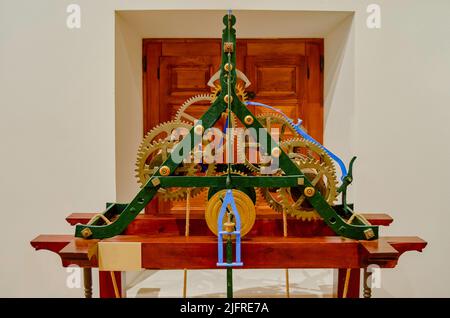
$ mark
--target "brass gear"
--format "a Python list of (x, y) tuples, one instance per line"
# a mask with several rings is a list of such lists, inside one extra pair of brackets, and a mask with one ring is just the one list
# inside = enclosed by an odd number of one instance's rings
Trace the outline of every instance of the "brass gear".
[[(150, 156), (154, 155), (155, 148), (160, 149), (159, 157), (163, 156), (167, 159), (169, 151), (182, 139), (184, 134), (189, 132), (192, 127), (189, 123), (179, 120), (174, 120), (157, 125), (152, 130), (147, 133), (138, 150), (136, 165), (136, 176), (141, 186), (144, 186), (155, 170), (163, 162), (157, 162)], [(171, 188), (169, 189), (163, 189), (159, 192), (164, 200), (184, 200), (187, 196), (187, 188)], [(174, 172), (175, 175), (198, 175), (202, 167), (198, 164), (194, 163), (182, 163)], [(214, 164), (208, 164), (204, 175), (209, 176), (214, 174), (216, 168)], [(206, 188), (193, 188), (191, 191), (191, 197), (195, 196), (202, 192)], [(152, 161), (152, 165), (147, 164), (149, 160)]]
[(193, 125), (183, 121), (169, 121), (161, 123), (154, 127), (148, 132), (146, 134), (138, 150), (138, 154), (146, 151), (146, 147), (156, 141), (162, 140), (169, 141), (180, 141), (183, 135), (188, 134)]
[(231, 175), (237, 175), (244, 176), (248, 175), (244, 172), (240, 170), (236, 169), (232, 167), (231, 168), (224, 171), (219, 172), (215, 175), (221, 176), (229, 174), (228, 173), (229, 170)]
[[(161, 140), (148, 144), (143, 143), (138, 154), (136, 165), (136, 176), (142, 188), (146, 184), (150, 177), (159, 169), (161, 165), (168, 157), (171, 150), (178, 143), (175, 141), (170, 141)], [(160, 189), (158, 192), (164, 200), (176, 200), (185, 199), (187, 195), (187, 188), (170, 188), (166, 189)], [(174, 171), (173, 175), (194, 175), (197, 171), (196, 163), (181, 163), (179, 167)], [(191, 196), (195, 196), (201, 192), (203, 188), (193, 188), (191, 191)]]
[(203, 102), (207, 102), (212, 103), (214, 98), (213, 99), (213, 94), (200, 94), (189, 98), (183, 103), (177, 111), (175, 117), (175, 121), (180, 122), (184, 121), (188, 121), (191, 125), (195, 125), (194, 124), (198, 119), (194, 117), (186, 112), (188, 108), (192, 105), (196, 103)]
[[(333, 170), (328, 167), (325, 163), (314, 159), (307, 160), (293, 160), (302, 172), (310, 181), (314, 187), (324, 198), (329, 205), (333, 205), (337, 197), (337, 179)], [(291, 188), (279, 188), (278, 193), (281, 200), (280, 203), (285, 211), (298, 219), (305, 220), (307, 221), (320, 219), (320, 216), (309, 203), (300, 188), (295, 187)]]
[(293, 160), (303, 160), (316, 159), (321, 163), (325, 163), (326, 167), (330, 169), (335, 173), (335, 167), (333, 159), (318, 145), (305, 139), (301, 138), (294, 138), (289, 140), (280, 142), (280, 146), (285, 153)]
[[(235, 87), (235, 92), (241, 102), (244, 103), (248, 100), (247, 92), (245, 90), (245, 84), (242, 82), (238, 82)], [(211, 96), (212, 98), (212, 102), (216, 101), (215, 100), (219, 95), (221, 91), (221, 85), (218, 83), (213, 85), (215, 86), (212, 90)]]
[[(175, 117), (175, 121), (179, 122), (188, 121), (192, 126), (198, 119), (193, 116), (187, 112), (188, 109), (191, 105), (202, 102), (210, 102), (211, 104), (215, 101), (218, 92), (217, 88), (213, 89), (211, 94), (201, 94), (191, 97), (184, 102), (179, 108), (176, 113)], [(232, 127), (237, 127), (236, 117), (232, 112), (231, 121)], [(221, 114), (225, 115), (226, 113)], [(219, 90), (220, 93), (220, 87)]]
[[(292, 126), (281, 114), (275, 113), (264, 113), (256, 115), (256, 118), (269, 133), (273, 125), (280, 128), (280, 132), (279, 139), (280, 142), (288, 140), (285, 136), (285, 131), (289, 132), (293, 136), (297, 136), (298, 134)], [(238, 153), (240, 156), (239, 162), (243, 162), (245, 166), (253, 172), (260, 172), (260, 168), (256, 165), (252, 163), (247, 159), (246, 155), (246, 151), (247, 143), (238, 143)]]
[[(277, 212), (283, 212), (284, 204), (283, 206), (282, 199), (279, 193), (279, 188), (274, 188), (262, 187), (264, 188), (259, 188), (259, 192), (263, 198), (272, 209)], [(279, 173), (275, 174), (278, 175), (282, 175)]]
[[(294, 138), (283, 141), (280, 137), (280, 147), (291, 159), (300, 160), (316, 159), (323, 163), (335, 173), (335, 165), (333, 159), (317, 144), (302, 138)], [(250, 162), (247, 158), (246, 143), (238, 143), (238, 153), (241, 157), (239, 158), (239, 162), (243, 162), (246, 167), (251, 171), (255, 173), (260, 173), (260, 168), (256, 165)]]
[[(237, 210), (238, 210), (241, 222), (241, 232), (240, 230), (241, 237), (245, 236), (251, 229), (253, 227), (256, 217), (256, 210), (252, 200), (248, 195), (241, 191), (234, 188), (232, 191), (236, 206)], [(209, 229), (216, 235), (218, 235), (218, 218), (222, 205), (222, 201), (225, 196), (227, 189), (222, 189), (215, 193), (208, 201), (206, 205), (205, 212), (205, 219)], [(227, 222), (227, 216), (224, 217), (224, 222)]]
[[(236, 184), (235, 188), (243, 192), (251, 198), (254, 203), (256, 203), (256, 192), (254, 188), (252, 187), (240, 187), (239, 184)], [(230, 167), (223, 171), (217, 173), (217, 176), (223, 176), (228, 174), (228, 171), (230, 171), (230, 175), (239, 176), (247, 176), (247, 173), (238, 169), (236, 169), (232, 167)], [(211, 187), (208, 194), (208, 197), (210, 197), (214, 194), (219, 190), (222, 190), (219, 188)]]
[(282, 130), (280, 134), (280, 138), (279, 138), (281, 141), (286, 139), (283, 138), (285, 129), (287, 128), (289, 132), (293, 135), (297, 135), (297, 133), (293, 127), (291, 125), (286, 119), (285, 117), (280, 114), (276, 113), (261, 113), (256, 116), (256, 117), (265, 128), (270, 132), (271, 125), (274, 124), (281, 125)]

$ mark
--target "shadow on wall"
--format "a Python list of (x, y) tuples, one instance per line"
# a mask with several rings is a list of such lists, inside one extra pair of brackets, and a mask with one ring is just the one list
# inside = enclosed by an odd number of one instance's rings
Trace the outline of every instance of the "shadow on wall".
[[(351, 40), (353, 23), (354, 19), (354, 15), (352, 15), (347, 18), (339, 25), (334, 28), (325, 38), (325, 60), (324, 95), (325, 113), (324, 115), (326, 124), (330, 111), (334, 103), (337, 84), (341, 81), (346, 80), (350, 80), (347, 84), (352, 84), (353, 73), (354, 67), (354, 44)], [(343, 69), (344, 65), (344, 60), (353, 67), (347, 69)]]

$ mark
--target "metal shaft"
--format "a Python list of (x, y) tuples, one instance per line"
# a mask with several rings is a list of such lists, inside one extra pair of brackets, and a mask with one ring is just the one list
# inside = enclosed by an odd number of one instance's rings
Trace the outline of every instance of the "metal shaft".
[[(233, 298), (233, 278), (232, 267), (227, 267), (227, 298)], [(233, 256), (232, 247), (232, 242), (231, 237), (228, 237), (226, 245), (226, 262), (231, 265)]]

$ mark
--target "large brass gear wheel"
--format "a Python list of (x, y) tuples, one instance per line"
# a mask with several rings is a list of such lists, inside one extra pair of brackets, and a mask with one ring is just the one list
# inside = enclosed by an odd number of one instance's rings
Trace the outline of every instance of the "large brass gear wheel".
[[(196, 95), (186, 100), (180, 107), (177, 111), (175, 117), (175, 122), (181, 122), (186, 121), (193, 125), (195, 124), (198, 119), (188, 112), (189, 107), (197, 103), (206, 102), (213, 103), (217, 96), (216, 97), (217, 92), (217, 88), (210, 94), (202, 94)], [(236, 118), (233, 112), (231, 118), (231, 124), (233, 128), (237, 126)], [(223, 113), (224, 116), (227, 113)]]
[[(160, 167), (170, 154), (170, 152), (177, 143), (176, 141), (168, 141), (160, 140), (149, 144), (145, 143), (142, 144), (137, 158), (135, 171), (137, 172), (136, 176), (142, 188), (146, 184), (149, 179)], [(181, 200), (187, 198), (187, 188), (177, 188), (160, 189), (157, 193), (165, 200)], [(197, 165), (194, 163), (181, 163), (179, 167), (174, 171), (173, 175), (191, 176), (196, 174), (197, 170)], [(200, 193), (204, 188), (191, 188), (191, 195), (192, 197)]]
[[(302, 172), (315, 188), (324, 198), (328, 204), (332, 206), (337, 197), (337, 179), (335, 173), (325, 163), (312, 159), (304, 161), (302, 160), (294, 160), (294, 161)], [(281, 204), (288, 214), (302, 220), (307, 221), (320, 219), (320, 216), (309, 203), (300, 188), (295, 187), (293, 188), (282, 188), (278, 190), (279, 197), (281, 198)]]
[(284, 137), (286, 132), (290, 133), (291, 135), (295, 136), (298, 134), (295, 130), (291, 125), (286, 119), (285, 117), (280, 114), (276, 113), (261, 113), (263, 114), (258, 114), (256, 117), (260, 122), (269, 132), (273, 125), (280, 128), (281, 131), (279, 140), (282, 141), (287, 139), (285, 138)]
[[(285, 141), (293, 138), (298, 135), (294, 128), (292, 126), (281, 114), (275, 113), (263, 113), (256, 116), (257, 119), (262, 125), (270, 133), (272, 128), (276, 128), (280, 129), (279, 138), (279, 142)], [(247, 157), (247, 153), (246, 149), (249, 144), (245, 142), (238, 144), (238, 153), (240, 157), (239, 160), (240, 162), (244, 162), (244, 165), (253, 172), (260, 172), (260, 169), (258, 165), (250, 162)]]
[(320, 163), (324, 163), (326, 167), (330, 169), (335, 173), (335, 167), (333, 159), (318, 145), (305, 139), (301, 138), (294, 138), (289, 140), (280, 142), (280, 146), (285, 153), (293, 160), (302, 160), (317, 159)]
[[(136, 176), (140, 185), (143, 187), (151, 176), (167, 157), (173, 147), (189, 132), (192, 127), (189, 123), (175, 120), (159, 124), (146, 134), (138, 150), (136, 165)], [(175, 170), (174, 175), (195, 175), (200, 174), (203, 169), (205, 175), (209, 176), (215, 174), (215, 164), (208, 164), (205, 169), (200, 164), (192, 163), (183, 163)], [(162, 189), (158, 192), (164, 200), (184, 200), (187, 196), (187, 188), (178, 188)], [(205, 188), (193, 188), (190, 192), (192, 197), (197, 195), (202, 192)]]
[(193, 125), (183, 121), (169, 121), (159, 124), (151, 129), (145, 136), (138, 149), (138, 153), (145, 152), (147, 147), (156, 141), (162, 140), (169, 141), (180, 141), (184, 135), (188, 134)]
[[(283, 208), (284, 208), (282, 201), (282, 199), (279, 192), (279, 188), (271, 188), (266, 187), (262, 188), (259, 188), (259, 192), (264, 199), (271, 208), (277, 212), (283, 212)], [(280, 175), (282, 174), (278, 174), (276, 175)]]
[(212, 103), (214, 99), (212, 94), (201, 94), (191, 97), (184, 102), (177, 111), (175, 117), (175, 121), (179, 122), (186, 121), (190, 123), (192, 125), (199, 119), (197, 118), (187, 112), (188, 108), (192, 105), (198, 103), (205, 102)]
[[(234, 188), (232, 191), (236, 206), (240, 217), (241, 223), (241, 232), (240, 230), (241, 237), (245, 236), (251, 229), (253, 227), (256, 217), (256, 212), (254, 204), (252, 200), (248, 195), (241, 191)], [(218, 235), (218, 219), (223, 199), (228, 189), (222, 189), (214, 194), (207, 203), (205, 210), (205, 219), (209, 229), (216, 235)], [(224, 223), (227, 222), (227, 216), (225, 215), (224, 219)]]

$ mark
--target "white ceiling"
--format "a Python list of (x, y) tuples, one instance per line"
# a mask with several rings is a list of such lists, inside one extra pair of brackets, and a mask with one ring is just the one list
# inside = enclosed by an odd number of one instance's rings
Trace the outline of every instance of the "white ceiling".
[[(234, 11), (237, 21), (237, 38), (278, 38), (312, 37), (323, 38), (345, 19), (354, 13), (346, 11)], [(116, 11), (142, 38), (183, 38), (187, 37), (196, 38), (220, 38), (223, 25), (222, 20), (223, 15), (227, 13), (223, 11), (199, 10), (163, 10), (159, 11)]]

